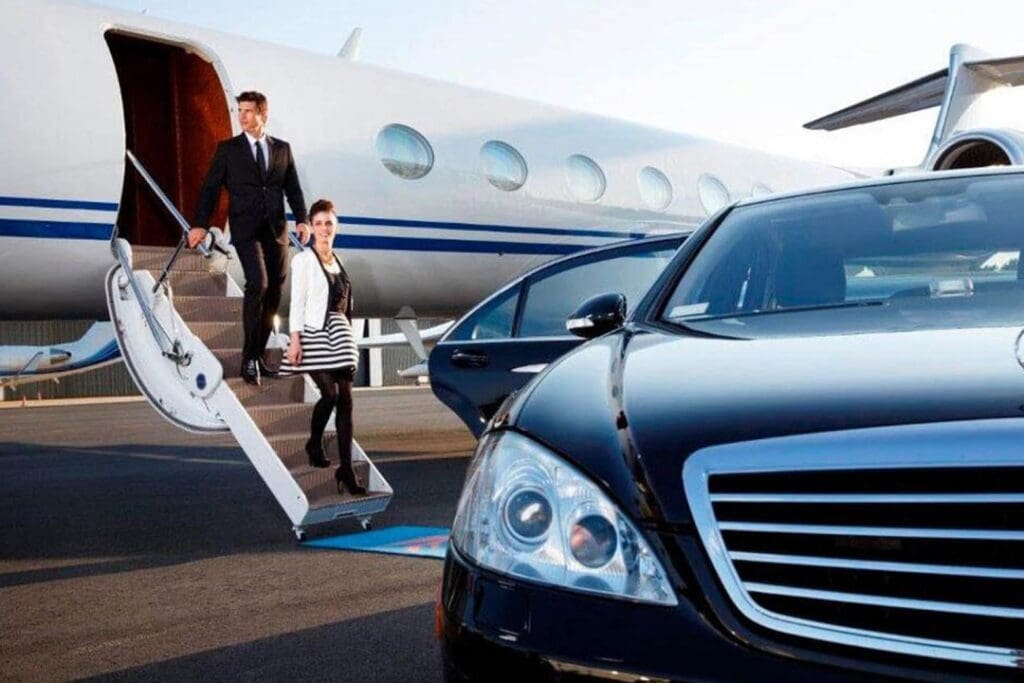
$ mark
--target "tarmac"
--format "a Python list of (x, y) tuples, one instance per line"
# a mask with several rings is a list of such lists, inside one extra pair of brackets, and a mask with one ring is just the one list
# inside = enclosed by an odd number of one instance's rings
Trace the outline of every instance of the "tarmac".
[[(185, 433), (167, 423), (142, 400), (133, 401), (0, 404), (0, 679), (7, 681), (138, 680), (441, 681), (440, 655), (434, 633), (434, 600), (443, 568), (439, 560), (300, 548), (282, 511), (230, 435), (210, 437)], [(374, 528), (401, 525), (450, 526), (474, 440), (465, 427), (424, 388), (355, 391), (356, 438), (396, 491), (388, 511), (374, 518)], [(311, 536), (362, 533), (352, 520), (313, 529)]]

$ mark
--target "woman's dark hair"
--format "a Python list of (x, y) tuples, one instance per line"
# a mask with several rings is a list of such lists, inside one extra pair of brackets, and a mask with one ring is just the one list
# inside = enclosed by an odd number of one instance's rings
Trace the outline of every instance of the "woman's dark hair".
[(309, 212), (309, 219), (311, 220), (317, 213), (326, 212), (332, 215), (335, 215), (335, 208), (333, 202), (327, 199), (318, 199), (311, 205)]

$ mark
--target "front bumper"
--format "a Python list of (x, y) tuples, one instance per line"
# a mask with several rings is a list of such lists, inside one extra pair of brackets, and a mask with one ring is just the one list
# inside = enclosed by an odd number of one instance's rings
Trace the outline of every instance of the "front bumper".
[[(441, 644), (448, 681), (807, 681), (843, 683), (900, 679), (941, 681), (992, 680), (989, 675), (1006, 676), (1007, 672), (952, 670), (917, 661), (872, 658), (824, 644), (792, 643), (749, 630), (747, 625), (732, 618), (709, 574), (699, 569), (691, 578), (702, 594), (690, 596), (706, 602), (701, 610), (684, 594), (676, 607), (641, 604), (541, 586), (501, 576), (472, 564), (451, 546), (446, 557), (441, 596)], [(704, 563), (694, 555), (698, 548), (692, 538), (676, 537), (676, 547), (698, 566)]]
[(453, 549), (448, 550), (441, 594), (441, 640), (448, 681), (563, 681), (586, 680), (643, 681), (674, 680), (728, 681), (805, 680), (841, 682), (879, 680), (878, 674), (852, 672), (750, 648), (722, 634), (684, 598), (677, 607), (638, 604), (627, 601), (590, 596), (509, 579), (474, 566)]

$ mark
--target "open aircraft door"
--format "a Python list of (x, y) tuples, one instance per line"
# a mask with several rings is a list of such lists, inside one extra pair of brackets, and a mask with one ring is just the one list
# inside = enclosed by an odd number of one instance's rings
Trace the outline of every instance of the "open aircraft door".
[[(182, 252), (188, 225), (130, 152), (129, 159), (181, 227), (182, 237), (178, 247), (133, 246), (116, 236), (111, 245), (117, 262), (106, 276), (106, 297), (120, 350), (131, 377), (153, 407), (166, 419), (183, 430), (202, 433), (231, 432), (292, 523), (296, 535), (301, 539), (307, 526), (352, 516), (368, 529), (372, 516), (386, 509), (394, 492), (357, 443), (353, 442), (353, 467), (368, 491), (367, 495), (339, 494), (331, 469), (310, 467), (304, 446), (309, 434), (312, 406), (305, 397), (317, 395), (315, 387), (306, 375), (265, 380), (260, 387), (247, 384), (238, 375), (243, 337), (241, 321), (242, 289), (226, 273), (208, 271), (208, 253)], [(329, 433), (325, 449), (332, 453), (334, 435)]]

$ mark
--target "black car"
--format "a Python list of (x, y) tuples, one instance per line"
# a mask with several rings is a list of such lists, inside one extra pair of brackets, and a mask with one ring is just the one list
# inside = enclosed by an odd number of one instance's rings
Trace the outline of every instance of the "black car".
[(581, 302), (612, 287), (626, 297), (627, 307), (637, 302), (662, 271), (687, 235), (683, 232), (615, 243), (573, 254), (544, 264), (510, 282), (464, 315), (439, 341), (428, 359), (431, 386), (436, 396), (459, 416), (475, 436), (480, 436), (487, 422), (507, 396), (522, 387), (549, 363), (584, 341), (567, 331), (565, 320)]
[(689, 238), (625, 322), (615, 293), (589, 300), (573, 317), (572, 328), (599, 336), (555, 361), (497, 410), (478, 445), (456, 514), (438, 607), (443, 653), (449, 680), (691, 680), (714, 681), (1020, 678), (1024, 662), (1024, 351), (1019, 340), (1024, 318), (1024, 172), (978, 170), (868, 181), (833, 189), (742, 202), (711, 219)]

